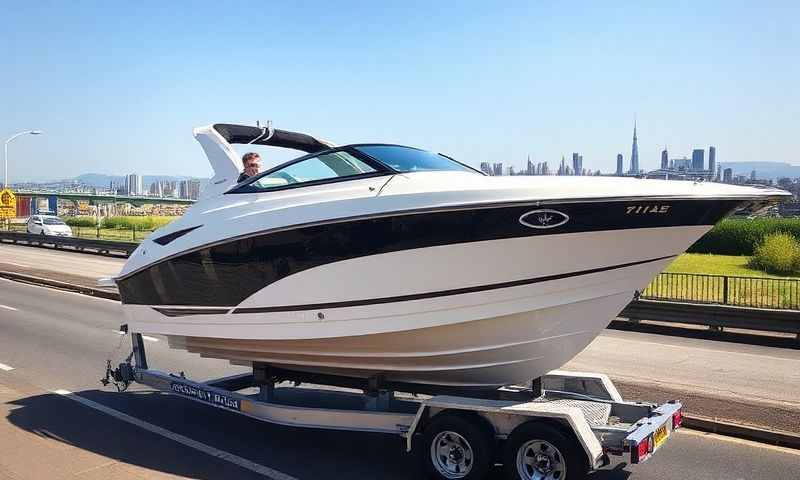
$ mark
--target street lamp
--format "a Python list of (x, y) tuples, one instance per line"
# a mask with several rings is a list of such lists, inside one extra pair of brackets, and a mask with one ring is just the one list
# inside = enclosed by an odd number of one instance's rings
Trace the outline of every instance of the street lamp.
[(6, 140), (4, 146), (4, 171), (3, 184), (4, 188), (8, 188), (8, 144), (18, 137), (24, 135), (28, 134), (33, 135), (39, 135), (43, 133), (42, 131), (38, 130), (29, 130), (16, 133)]

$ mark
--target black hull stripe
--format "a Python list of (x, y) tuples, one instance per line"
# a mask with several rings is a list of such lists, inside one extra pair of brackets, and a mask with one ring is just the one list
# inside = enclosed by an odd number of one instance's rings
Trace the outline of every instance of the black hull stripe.
[(161, 307), (152, 307), (153, 309), (166, 316), (171, 317), (176, 317), (194, 315), (227, 314), (230, 310), (230, 308), (205, 308), (201, 309), (197, 308), (183, 308)]
[[(496, 240), (590, 232), (605, 232), (635, 229), (712, 225), (742, 202), (736, 201), (698, 200), (676, 200), (653, 204), (635, 202), (581, 203), (550, 205), (545, 209), (535, 209), (528, 205), (470, 209), (389, 216), (298, 227), (244, 238), (231, 239), (216, 245), (192, 251), (161, 261), (118, 281), (122, 302), (128, 304), (219, 308), (239, 305), (256, 292), (282, 279), (316, 267), (357, 258), (410, 250)], [(546, 229), (532, 223), (562, 218), (570, 219), (565, 223), (546, 224)], [(532, 211), (559, 213), (547, 213), (548, 220), (540, 220)], [(419, 265), (420, 272), (424, 272), (425, 265)]]
[(527, 285), (598, 273), (665, 260), (676, 257), (676, 255), (671, 255), (651, 259), (591, 269), (506, 282), (477, 286), (446, 290), (407, 295), (348, 301), (313, 304), (276, 306), (272, 307), (253, 307), (237, 308), (231, 313), (238, 314), (267, 313), (331, 309), (382, 304), (425, 299), (486, 291)]

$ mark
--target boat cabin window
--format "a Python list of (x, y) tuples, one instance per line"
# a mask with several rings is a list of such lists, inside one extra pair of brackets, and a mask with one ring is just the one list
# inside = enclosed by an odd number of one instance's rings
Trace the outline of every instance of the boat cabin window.
[(336, 151), (296, 162), (262, 176), (255, 181), (245, 186), (248, 192), (269, 190), (278, 187), (352, 176), (377, 172), (374, 168), (365, 163), (346, 151)]
[(443, 155), (421, 150), (415, 148), (391, 145), (361, 145), (354, 148), (378, 160), (398, 172), (433, 171), (467, 171), (475, 173), (475, 170), (464, 165)]

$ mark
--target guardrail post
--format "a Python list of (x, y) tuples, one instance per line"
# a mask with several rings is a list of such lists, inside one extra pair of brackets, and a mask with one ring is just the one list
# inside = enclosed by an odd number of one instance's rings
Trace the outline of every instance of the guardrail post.
[(728, 303), (728, 277), (726, 276), (724, 277), (723, 278), (723, 304), (727, 305)]

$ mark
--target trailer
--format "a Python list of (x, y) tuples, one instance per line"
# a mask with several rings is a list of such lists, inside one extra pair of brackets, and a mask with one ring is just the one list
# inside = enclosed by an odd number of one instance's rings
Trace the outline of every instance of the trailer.
[[(599, 468), (609, 465), (614, 455), (631, 464), (643, 463), (662, 447), (682, 422), (682, 405), (678, 401), (656, 404), (625, 401), (607, 376), (602, 374), (554, 371), (523, 386), (509, 386), (494, 390), (457, 391), (445, 386), (388, 383), (381, 378), (360, 379), (295, 371), (256, 363), (252, 372), (204, 382), (193, 381), (182, 374), (167, 373), (149, 368), (141, 333), (131, 333), (132, 353), (114, 369), (108, 362), (104, 384), (114, 383), (122, 391), (134, 382), (217, 408), (270, 423), (298, 427), (386, 433), (403, 437), (406, 451), (417, 457), (423, 477), (435, 479), (481, 479), (497, 464), (502, 464), (507, 479), (518, 480), (576, 480)], [(128, 332), (124, 324), (119, 330)]]

